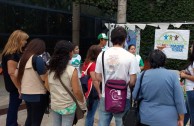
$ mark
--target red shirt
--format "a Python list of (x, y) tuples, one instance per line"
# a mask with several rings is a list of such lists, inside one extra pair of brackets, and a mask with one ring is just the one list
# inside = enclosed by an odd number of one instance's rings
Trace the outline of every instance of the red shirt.
[[(94, 72), (95, 70), (96, 62), (93, 62), (92, 63), (89, 68), (88, 67), (88, 66), (91, 62), (87, 63), (88, 64), (85, 63), (83, 64), (82, 71), (85, 71), (87, 68), (89, 69), (87, 71), (87, 76), (88, 74), (90, 77), (90, 73), (90, 72)], [(92, 89), (92, 81), (91, 76), (90, 78), (88, 81), (88, 90), (85, 94), (86, 99), (87, 99)]]
[[(90, 75), (90, 72), (94, 72), (95, 71), (96, 63), (97, 62), (92, 62), (92, 63), (87, 72), (87, 75)], [(82, 71), (85, 71), (86, 70), (88, 66), (91, 62), (87, 63), (86, 65), (85, 61), (82, 67)]]

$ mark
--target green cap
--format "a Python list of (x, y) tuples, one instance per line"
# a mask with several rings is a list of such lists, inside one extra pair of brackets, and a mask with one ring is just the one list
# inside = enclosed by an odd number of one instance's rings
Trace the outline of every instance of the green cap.
[(104, 39), (108, 40), (108, 38), (105, 33), (102, 33), (98, 35), (98, 41), (100, 39)]

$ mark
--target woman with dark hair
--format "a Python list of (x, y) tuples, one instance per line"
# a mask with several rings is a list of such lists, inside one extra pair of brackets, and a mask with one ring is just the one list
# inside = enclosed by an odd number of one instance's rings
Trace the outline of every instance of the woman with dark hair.
[(23, 48), (26, 44), (29, 37), (29, 35), (25, 32), (21, 30), (15, 30), (10, 36), (3, 50), (2, 55), (2, 63), (3, 74), (5, 85), (6, 90), (9, 92), (9, 104), (6, 121), (6, 126), (18, 126), (17, 119), (18, 113), (18, 109), (22, 101), (19, 97), (20, 89), (20, 87), (14, 74), (21, 56), (22, 52), (23, 52)]
[(73, 52), (73, 56), (71, 60), (70, 59), (70, 64), (76, 68), (78, 72), (78, 76), (80, 79), (81, 75), (80, 70), (81, 60), (81, 56), (79, 54), (79, 46), (75, 44), (73, 44), (74, 47)]
[(136, 82), (135, 87), (133, 93), (133, 98), (136, 98), (138, 90), (140, 89), (139, 99), (142, 99), (140, 103), (140, 117), (142, 125), (143, 126), (183, 126), (184, 114), (186, 111), (183, 94), (181, 89), (178, 75), (174, 72), (166, 69), (164, 67), (166, 59), (166, 55), (161, 51), (159, 50), (155, 50), (150, 53), (148, 57), (151, 69), (145, 71), (140, 88), (140, 79), (142, 75), (142, 72), (139, 76)]
[(182, 70), (180, 73), (180, 78), (184, 78), (185, 80), (186, 97), (186, 104), (188, 108), (188, 112), (185, 116), (184, 123), (186, 124), (184, 124), (185, 126), (189, 119), (190, 118), (191, 125), (193, 126), (194, 124), (194, 53), (193, 49), (194, 47), (194, 43), (192, 43), (192, 45), (190, 49), (191, 52), (189, 58), (189, 62), (185, 70)]
[(46, 72), (46, 68), (43, 60), (39, 55), (43, 53), (45, 50), (45, 43), (43, 40), (39, 39), (32, 39), (28, 45), (27, 46), (20, 60), (17, 75), (17, 80), (20, 85), (21, 85), (21, 98), (26, 102), (27, 112), (27, 118), (25, 124), (25, 126), (40, 126), (46, 107), (46, 89), (44, 85), (45, 78)]
[(139, 63), (140, 71), (144, 69), (144, 63), (140, 55), (138, 54), (136, 54), (136, 46), (132, 44), (128, 46), (128, 51), (134, 55), (135, 55), (136, 59), (137, 59), (137, 63)]
[(80, 106), (83, 110), (86, 109), (86, 103), (83, 95), (78, 76), (78, 72), (76, 68), (72, 66), (69, 62), (71, 59), (73, 55), (73, 51), (74, 47), (73, 47), (72, 43), (64, 40), (60, 40), (56, 45), (54, 49), (54, 52), (49, 63), (48, 81), (51, 97), (51, 105), (53, 120), (53, 126), (72, 126), (75, 114), (76, 108), (76, 104), (72, 98), (65, 89), (60, 81), (60, 78), (64, 84), (75, 97), (77, 100)]
[(98, 82), (95, 76), (95, 74), (96, 60), (99, 54), (102, 50), (100, 46), (98, 45), (92, 45), (89, 49), (87, 53), (87, 55), (84, 63), (82, 68), (82, 72), (87, 71), (87, 73), (86, 74), (90, 76), (90, 79), (88, 80), (87, 93), (86, 91), (85, 96), (87, 100), (87, 104), (88, 110), (85, 123), (85, 126), (93, 126), (94, 120), (94, 116), (98, 106), (100, 91), (97, 91), (95, 87), (98, 86)]

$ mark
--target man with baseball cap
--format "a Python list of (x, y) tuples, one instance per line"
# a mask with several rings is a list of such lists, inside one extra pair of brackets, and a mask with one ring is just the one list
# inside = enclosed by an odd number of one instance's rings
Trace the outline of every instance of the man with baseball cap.
[(108, 38), (105, 33), (101, 33), (98, 35), (99, 45), (102, 49), (102, 51), (106, 51), (109, 47), (106, 45), (107, 43)]

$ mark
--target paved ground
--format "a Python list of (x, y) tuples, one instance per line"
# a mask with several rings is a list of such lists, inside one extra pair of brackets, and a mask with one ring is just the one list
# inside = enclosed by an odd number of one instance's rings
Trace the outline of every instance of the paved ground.
[[(18, 116), (18, 123), (22, 125), (24, 125), (26, 117), (26, 109), (24, 110), (19, 111)], [(51, 115), (45, 114), (43, 119), (42, 124), (41, 126), (52, 126), (52, 122), (51, 122), (52, 120), (52, 116)], [(1, 125), (0, 123), (1, 126), (5, 126), (5, 123), (6, 115), (1, 115), (0, 118)], [(83, 119), (79, 120), (79, 121), (76, 126), (84, 126), (84, 119)], [(95, 120), (95, 122), (94, 126), (97, 126), (97, 120)]]
[[(26, 118), (26, 109), (22, 110), (21, 109), (18, 113), (18, 123), (22, 125), (23, 126), (25, 122)], [(40, 126), (52, 126), (52, 116), (48, 114), (45, 114), (42, 121), (42, 125)], [(6, 115), (0, 115), (0, 126), (5, 126)], [(79, 120), (76, 126), (84, 126), (85, 122), (85, 116), (83, 119)], [(96, 113), (95, 117), (94, 126), (97, 126), (98, 124), (98, 113)], [(115, 126), (114, 122), (112, 121), (110, 126)]]

